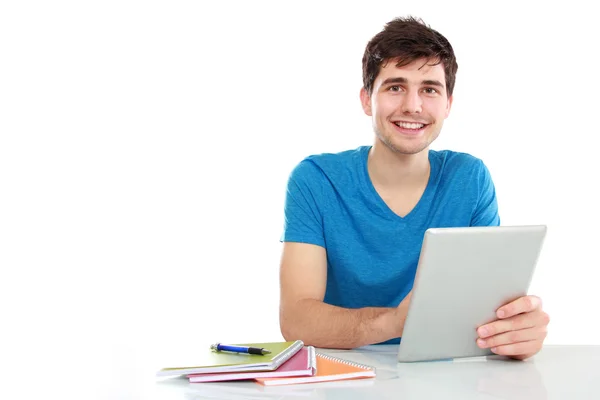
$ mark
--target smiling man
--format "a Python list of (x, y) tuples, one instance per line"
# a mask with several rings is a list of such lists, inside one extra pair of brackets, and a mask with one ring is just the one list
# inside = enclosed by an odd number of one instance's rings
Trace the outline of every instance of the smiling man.
[[(451, 109), (457, 64), (451, 44), (440, 34), (415, 18), (399, 18), (390, 22), (367, 45), (363, 58), (363, 86), (359, 92), (363, 111), (373, 120), (374, 144), (334, 154), (320, 154), (307, 157), (294, 168), (289, 179), (285, 204), (285, 228), (281, 239), (284, 244), (280, 269), (280, 324), (283, 336), (288, 340), (301, 339), (308, 345), (332, 348), (351, 348), (374, 343), (400, 343), (424, 233), (430, 227), (491, 226), (500, 224), (494, 186), (488, 170), (481, 160), (466, 153), (430, 150), (429, 146), (438, 136)], [(478, 345), (500, 354), (520, 359), (531, 357), (541, 349), (549, 320), (537, 296), (525, 296), (497, 310), (498, 320), (478, 328)]]

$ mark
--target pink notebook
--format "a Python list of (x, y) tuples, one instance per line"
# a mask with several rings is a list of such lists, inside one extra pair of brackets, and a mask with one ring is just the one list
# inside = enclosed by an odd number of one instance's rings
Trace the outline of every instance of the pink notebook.
[(188, 376), (190, 383), (209, 382), (239, 380), (244, 380), (258, 378), (293, 377), (302, 376), (313, 376), (316, 372), (316, 353), (313, 346), (305, 346), (287, 361), (274, 371), (239, 372), (204, 374), (192, 374)]

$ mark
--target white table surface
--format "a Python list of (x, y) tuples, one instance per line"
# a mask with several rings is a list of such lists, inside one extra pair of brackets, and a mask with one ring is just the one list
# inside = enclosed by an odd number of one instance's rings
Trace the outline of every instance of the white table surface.
[[(351, 351), (323, 349), (317, 351), (377, 367), (377, 375), (374, 379), (306, 384), (289, 386), (267, 387), (249, 381), (241, 382), (219, 382), (190, 384), (185, 378), (155, 378), (149, 369), (140, 374), (144, 368), (139, 364), (120, 364), (109, 394), (111, 398), (178, 399), (194, 400), (198, 399), (301, 399), (306, 398), (329, 399), (492, 399), (525, 399), (529, 400), (548, 399), (572, 400), (581, 399), (600, 399), (600, 393), (596, 386), (600, 381), (600, 346), (546, 346), (537, 356), (525, 361), (518, 361), (496, 357), (403, 364), (396, 361), (397, 345), (365, 346)], [(129, 354), (129, 361), (136, 360), (135, 354)]]
[[(376, 367), (378, 376), (373, 379), (305, 384), (275, 387), (265, 387), (251, 381), (241, 382), (220, 382), (191, 384), (184, 378), (157, 378), (155, 374), (175, 354), (189, 354), (190, 346), (184, 342), (161, 347), (151, 343), (132, 342), (112, 344), (91, 341), (81, 346), (44, 346), (43, 352), (32, 356), (3, 359), (3, 381), (0, 387), (0, 399), (86, 399), (134, 400), (266, 399), (400, 399), (494, 399), (529, 400), (552, 399), (559, 400), (600, 399), (600, 346), (558, 346), (548, 345), (536, 356), (524, 362), (496, 357), (467, 360), (443, 361), (403, 364), (396, 361), (398, 345), (369, 346), (349, 351), (321, 349), (317, 351)], [(13, 352), (19, 355), (22, 351), (16, 347)]]

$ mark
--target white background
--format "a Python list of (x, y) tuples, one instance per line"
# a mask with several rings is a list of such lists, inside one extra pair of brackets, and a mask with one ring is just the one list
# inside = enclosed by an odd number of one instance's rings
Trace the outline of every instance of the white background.
[(597, 153), (599, 84), (597, 42), (600, 32), (590, 6), (576, 0), (559, 4), (523, 1), (498, 4), (438, 1), (300, 2), (106, 1), (74, 2), (5, 2), (0, 7), (0, 251), (2, 314), (10, 329), (3, 330), (3, 346), (17, 356), (31, 349), (53, 350), (68, 357), (112, 346), (145, 346), (153, 352), (183, 344), (203, 348), (214, 341), (233, 342), (281, 340), (278, 323), (278, 273), (286, 180), (294, 165), (309, 154), (342, 150), (373, 143), (371, 124), (360, 108), (361, 60), (365, 44), (392, 18), (411, 14), (420, 17), (452, 41), (459, 63), (453, 110), (433, 148), (465, 151), (483, 159), (495, 180), (503, 225), (544, 223), (550, 228), (530, 292), (540, 295), (552, 319), (547, 344), (600, 344), (598, 273)]

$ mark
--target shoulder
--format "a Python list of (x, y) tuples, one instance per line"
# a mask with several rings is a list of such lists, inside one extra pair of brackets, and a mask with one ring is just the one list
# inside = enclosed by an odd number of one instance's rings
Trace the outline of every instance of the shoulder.
[(369, 146), (362, 146), (357, 148), (334, 153), (322, 153), (309, 155), (299, 162), (293, 169), (290, 175), (291, 179), (315, 179), (322, 178), (335, 179), (345, 175), (352, 174), (356, 169), (365, 155), (369, 150)]
[(448, 150), (434, 151), (436, 150), (430, 150), (430, 158), (437, 163), (439, 169), (444, 176), (449, 174), (462, 176), (466, 175), (470, 177), (480, 177), (490, 175), (487, 167), (481, 158), (468, 153)]
[(479, 158), (473, 155), (468, 153), (449, 150), (442, 150), (438, 151), (434, 150), (430, 150), (430, 156), (445, 166), (455, 168), (459, 168), (479, 166), (483, 164), (483, 161)]

